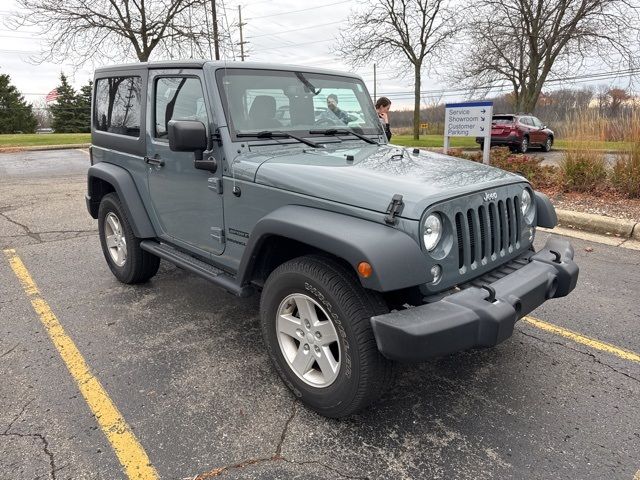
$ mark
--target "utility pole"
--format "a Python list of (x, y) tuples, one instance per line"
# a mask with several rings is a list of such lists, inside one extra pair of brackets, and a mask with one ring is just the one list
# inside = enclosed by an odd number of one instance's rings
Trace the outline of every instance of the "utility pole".
[(214, 47), (215, 53), (215, 59), (220, 60), (219, 48), (218, 25), (217, 21), (216, 4), (216, 0), (211, 0), (212, 15), (213, 27)]
[(241, 61), (245, 61), (244, 46), (245, 43), (248, 43), (243, 40), (243, 26), (247, 24), (242, 22), (241, 9), (241, 5), (238, 5), (239, 19), (239, 25), (240, 41), (239, 43), (240, 47), (240, 51)]
[(377, 100), (377, 91), (376, 93), (377, 87), (376, 69), (376, 65), (374, 62), (373, 67), (373, 74), (374, 92), (373, 96), (374, 104)]

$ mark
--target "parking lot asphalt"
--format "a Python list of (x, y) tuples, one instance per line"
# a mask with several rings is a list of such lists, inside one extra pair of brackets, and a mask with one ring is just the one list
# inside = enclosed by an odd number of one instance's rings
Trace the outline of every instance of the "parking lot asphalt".
[[(236, 299), (194, 276), (165, 263), (150, 283), (136, 287), (119, 284), (110, 272), (101, 254), (95, 221), (89, 217), (84, 204), (87, 152), (75, 150), (0, 155), (0, 262), (0, 478), (111, 479), (128, 478), (115, 452), (49, 335), (49, 328), (32, 306), (29, 295), (9, 263), (9, 251), (21, 260), (45, 301), (148, 455), (149, 462), (161, 478), (291, 479), (355, 478), (359, 479), (496, 478), (634, 479), (640, 466), (640, 363), (635, 359), (640, 351), (640, 252), (572, 238), (581, 272), (578, 287), (569, 297), (548, 302), (531, 316), (616, 347), (608, 352), (520, 321), (512, 338), (493, 349), (464, 352), (417, 365), (399, 365), (395, 386), (372, 408), (342, 421), (324, 419), (300, 405), (279, 380), (263, 347), (258, 321), (258, 299)], [(540, 232), (535, 243), (541, 245), (548, 234)]]

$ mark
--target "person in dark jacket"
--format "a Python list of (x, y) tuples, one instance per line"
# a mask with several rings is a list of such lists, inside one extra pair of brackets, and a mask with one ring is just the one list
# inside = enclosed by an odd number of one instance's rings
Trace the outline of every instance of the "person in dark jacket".
[(341, 122), (346, 125), (351, 121), (351, 117), (345, 112), (341, 110), (338, 106), (338, 99), (337, 95), (332, 93), (327, 96), (327, 109), (319, 118), (316, 123), (323, 121), (332, 122), (335, 124), (337, 119)]
[(380, 97), (376, 102), (375, 107), (383, 127), (388, 140), (390, 140), (392, 136), (388, 117), (388, 113), (391, 105), (391, 101), (386, 97)]

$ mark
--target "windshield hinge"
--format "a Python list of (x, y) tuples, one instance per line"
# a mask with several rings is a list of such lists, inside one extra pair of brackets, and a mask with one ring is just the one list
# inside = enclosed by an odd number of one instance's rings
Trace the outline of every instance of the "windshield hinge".
[(397, 223), (395, 216), (401, 214), (404, 206), (403, 200), (403, 196), (399, 194), (394, 194), (390, 203), (387, 208), (386, 212), (387, 214), (384, 219), (385, 223), (392, 225)]

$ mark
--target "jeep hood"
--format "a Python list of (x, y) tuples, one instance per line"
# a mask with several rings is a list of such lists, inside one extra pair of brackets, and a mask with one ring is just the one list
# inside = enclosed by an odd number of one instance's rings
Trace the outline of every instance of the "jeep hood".
[(404, 148), (390, 145), (369, 145), (356, 148), (333, 148), (329, 145), (322, 149), (291, 150), (280, 148), (275, 155), (265, 155), (256, 170), (254, 179), (256, 183), (301, 194), (324, 199), (384, 213), (394, 194), (401, 194), (405, 205), (401, 217), (418, 220), (426, 208), (442, 200), (507, 184), (521, 182), (523, 178), (503, 170), (466, 160), (422, 150), (417, 156)]

